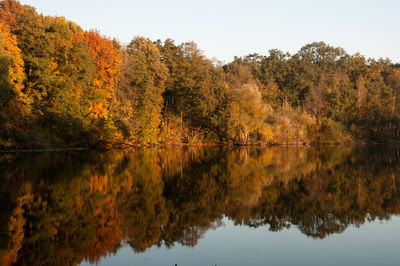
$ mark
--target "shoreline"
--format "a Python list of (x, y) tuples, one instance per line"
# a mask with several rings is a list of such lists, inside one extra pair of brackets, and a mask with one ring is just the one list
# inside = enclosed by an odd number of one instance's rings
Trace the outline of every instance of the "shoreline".
[(4, 149), (0, 149), (0, 154), (11, 153), (25, 153), (48, 152), (80, 151), (87, 151), (91, 150), (96, 151), (121, 150), (128, 149), (157, 148), (188, 147), (231, 147), (229, 148), (238, 147), (266, 147), (289, 146), (296, 146), (300, 147), (313, 146), (337, 146), (346, 145), (350, 146), (359, 145), (400, 145), (400, 141), (378, 142), (370, 142), (354, 141), (352, 142), (313, 142), (283, 143), (178, 143), (146, 144), (111, 143), (100, 144), (96, 144), (85, 147), (59, 147), (37, 148), (30, 149), (28, 148), (20, 149), (16, 148)]

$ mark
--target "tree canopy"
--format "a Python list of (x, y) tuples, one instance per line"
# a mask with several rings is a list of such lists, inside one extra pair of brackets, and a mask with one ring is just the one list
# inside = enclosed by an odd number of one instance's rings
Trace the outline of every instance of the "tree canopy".
[(398, 64), (394, 64), (388, 59), (367, 59), (359, 54), (349, 55), (343, 48), (331, 46), (323, 42), (316, 42), (306, 45), (293, 55), (273, 48), (267, 55), (251, 54), (224, 64), (206, 58), (194, 42), (176, 43), (171, 39), (153, 41), (144, 37), (134, 37), (128, 45), (123, 45), (95, 30), (85, 31), (78, 25), (62, 17), (39, 15), (33, 7), (21, 4), (15, 0), (5, 0), (0, 3), (0, 149), (60, 147), (87, 147), (100, 144), (123, 145), (172, 143), (236, 143), (240, 144), (257, 143), (295, 143), (365, 141), (395, 141), (400, 139), (400, 75)]

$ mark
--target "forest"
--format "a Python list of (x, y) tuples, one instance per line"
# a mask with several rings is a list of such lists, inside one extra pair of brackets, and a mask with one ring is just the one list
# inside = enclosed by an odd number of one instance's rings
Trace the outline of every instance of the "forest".
[(34, 7), (24, 5), (14, 0), (5, 0), (0, 3), (0, 149), (24, 149), (56, 147), (89, 147), (101, 145), (116, 147), (138, 145), (179, 144), (292, 144), (365, 142), (394, 142), (400, 140), (400, 66), (387, 59), (368, 59), (358, 53), (350, 55), (341, 47), (333, 47), (323, 42), (315, 42), (305, 45), (294, 55), (275, 49), (265, 55), (255, 54), (235, 58), (232, 62), (224, 63), (206, 58), (194, 42), (176, 43), (171, 39), (153, 41), (144, 37), (135, 37), (126, 45), (103, 35), (97, 30), (85, 31), (78, 25), (62, 17), (46, 16), (37, 12)]

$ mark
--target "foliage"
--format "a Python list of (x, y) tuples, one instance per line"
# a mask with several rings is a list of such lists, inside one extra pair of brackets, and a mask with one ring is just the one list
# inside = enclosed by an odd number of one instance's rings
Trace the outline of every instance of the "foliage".
[(156, 43), (161, 52), (162, 60), (168, 68), (169, 75), (165, 85), (165, 93), (163, 94), (165, 101), (164, 115), (180, 116), (182, 121), (187, 123), (192, 128), (192, 134), (200, 130), (206, 133), (214, 132), (219, 135), (219, 126), (218, 119), (226, 104), (226, 88), (224, 85), (224, 75), (221, 67), (215, 66), (212, 61), (204, 57), (195, 43), (191, 42), (183, 43), (179, 45), (175, 45), (171, 39), (167, 39), (163, 44), (159, 41)]
[(0, 5), (0, 148), (35, 148), (101, 145), (108, 144), (135, 144), (156, 145), (162, 143), (234, 143), (238, 144), (261, 143), (290, 143), (368, 141), (397, 141), (400, 137), (400, 74), (398, 66), (387, 60), (366, 59), (360, 54), (349, 55), (341, 47), (333, 47), (323, 42), (316, 42), (306, 45), (293, 55), (276, 49), (270, 50), (268, 55), (251, 54), (243, 57), (236, 57), (232, 62), (225, 64), (206, 58), (193, 41), (177, 44), (171, 39), (152, 41), (143, 37), (135, 37), (126, 47), (94, 30), (84, 31), (76, 24), (62, 17), (54, 17), (38, 14), (34, 8), (14, 0), (4, 0)]
[(256, 85), (250, 84), (245, 84), (240, 87), (231, 89), (229, 93), (229, 115), (227, 125), (228, 136), (236, 140), (241, 143), (246, 143), (250, 141), (250, 135), (255, 134), (262, 134), (265, 125), (264, 122), (267, 112), (267, 106), (263, 104), (261, 94)]
[(167, 77), (167, 68), (161, 61), (161, 56), (157, 47), (148, 39), (138, 37), (133, 39), (126, 49), (124, 70), (119, 87), (121, 100), (127, 103), (132, 107), (126, 119), (131, 125), (133, 131), (140, 141), (154, 143), (158, 141), (160, 123), (162, 118), (161, 115), (164, 100), (162, 94), (164, 91), (164, 84)]
[(272, 138), (271, 138), (273, 143), (284, 143), (288, 144), (303, 143), (308, 143), (317, 141), (316, 136), (319, 128), (316, 119), (312, 116), (301, 110), (294, 109), (285, 102), (282, 107), (278, 109), (270, 116), (269, 121), (271, 126)]

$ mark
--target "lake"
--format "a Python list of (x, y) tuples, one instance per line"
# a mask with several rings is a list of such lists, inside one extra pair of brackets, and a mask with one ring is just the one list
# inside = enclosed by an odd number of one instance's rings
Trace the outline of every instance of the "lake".
[(298, 146), (256, 147), (196, 147), (152, 148), (129, 150), (52, 152), (8, 154), (0, 154), (0, 261), (7, 265), (196, 265), (400, 265), (400, 223), (400, 146), (376, 145), (372, 146)]

